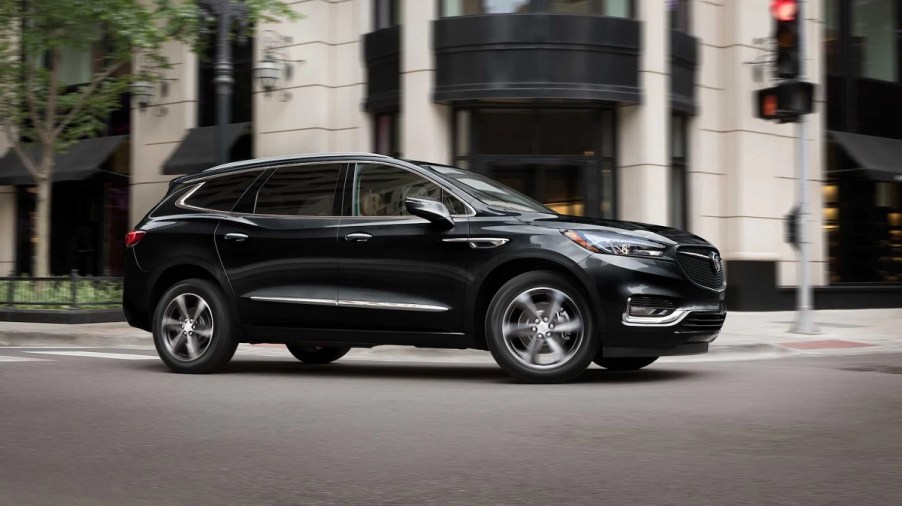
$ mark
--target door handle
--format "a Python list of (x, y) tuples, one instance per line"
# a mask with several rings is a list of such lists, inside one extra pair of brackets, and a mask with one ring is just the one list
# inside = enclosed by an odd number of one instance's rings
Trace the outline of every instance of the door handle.
[(354, 232), (356, 233), (351, 233), (345, 236), (346, 241), (359, 242), (365, 242), (373, 236), (367, 233), (358, 232)]
[(248, 238), (249, 237), (245, 234), (241, 233), (228, 233), (223, 237), (227, 240), (234, 240), (237, 242), (242, 242)]

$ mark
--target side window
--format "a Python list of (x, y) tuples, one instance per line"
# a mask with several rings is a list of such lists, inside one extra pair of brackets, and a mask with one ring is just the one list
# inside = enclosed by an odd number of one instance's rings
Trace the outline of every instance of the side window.
[(452, 214), (466, 214), (466, 207), (458, 199), (430, 181), (412, 172), (399, 168), (377, 164), (358, 164), (353, 183), (350, 206), (346, 206), (346, 214), (352, 216), (408, 216), (405, 203), (408, 197), (429, 199), (444, 203)]
[(185, 205), (206, 209), (230, 212), (235, 204), (245, 191), (256, 179), (260, 175), (260, 171), (250, 171), (237, 174), (221, 176), (206, 181), (184, 201)]
[(314, 165), (278, 168), (258, 191), (254, 210), (255, 214), (299, 216), (334, 216), (334, 198), (342, 164), (325, 164), (323, 165)]

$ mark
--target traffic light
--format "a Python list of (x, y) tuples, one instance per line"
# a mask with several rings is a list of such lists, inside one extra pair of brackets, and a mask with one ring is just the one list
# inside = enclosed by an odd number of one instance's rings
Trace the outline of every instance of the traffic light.
[(799, 10), (797, 0), (771, 0), (770, 10), (775, 22), (774, 36), (776, 43), (776, 74), (778, 78), (791, 79), (798, 77), (800, 70), (798, 30), (799, 21), (798, 16)]
[(813, 110), (814, 85), (808, 82), (794, 81), (785, 81), (774, 87), (762, 89), (755, 92), (756, 117), (768, 120), (775, 120), (781, 123), (793, 122), (798, 121), (799, 115), (810, 114)]

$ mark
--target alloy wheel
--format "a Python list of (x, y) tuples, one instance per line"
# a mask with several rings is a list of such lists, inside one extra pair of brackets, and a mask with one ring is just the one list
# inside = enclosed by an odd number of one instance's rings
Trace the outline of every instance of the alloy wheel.
[(201, 296), (191, 293), (182, 293), (173, 298), (164, 310), (162, 318), (163, 342), (170, 356), (181, 361), (194, 361), (201, 357), (210, 347), (212, 341), (214, 326), (213, 314), (209, 304)]
[(502, 327), (502, 336), (508, 351), (518, 362), (532, 369), (540, 370), (560, 367), (570, 361), (576, 354), (585, 339), (584, 323), (577, 304), (563, 291), (548, 287), (537, 287), (522, 292), (509, 303), (503, 314)]

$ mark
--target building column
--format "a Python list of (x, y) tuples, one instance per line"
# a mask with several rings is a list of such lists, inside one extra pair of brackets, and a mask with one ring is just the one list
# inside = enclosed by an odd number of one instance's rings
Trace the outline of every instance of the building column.
[(401, 109), (401, 153), (406, 158), (443, 163), (450, 163), (451, 112), (450, 107), (434, 103), (432, 98), (435, 75), (434, 54), (432, 40), (432, 21), (438, 13), (437, 0), (402, 1), (402, 18), (401, 92), (402, 96)]
[[(163, 165), (180, 144), (187, 131), (197, 125), (197, 57), (189, 47), (176, 41), (165, 42), (161, 51), (172, 67), (163, 71), (165, 77), (171, 79), (167, 97), (155, 99), (149, 109), (142, 111), (132, 104), (131, 124), (130, 199), (129, 224), (133, 226), (165, 195), (170, 181), (175, 176), (163, 174)], [(166, 106), (166, 114), (155, 114), (153, 109), (159, 106)]]
[(13, 186), (0, 186), (0, 240), (0, 272), (0, 276), (15, 275), (16, 251), (17, 238), (16, 237), (16, 218), (17, 214), (16, 201), (16, 188)]
[(639, 67), (640, 82), (643, 92), (643, 103), (619, 108), (618, 115), (619, 130), (618, 139), (618, 219), (663, 224), (670, 223), (670, 190), (671, 168), (669, 155), (670, 123), (670, 103), (669, 26), (666, 2), (636, 2), (638, 17), (642, 24), (642, 45)]

